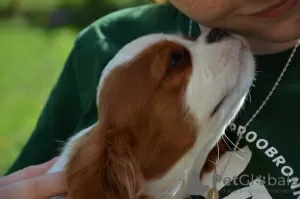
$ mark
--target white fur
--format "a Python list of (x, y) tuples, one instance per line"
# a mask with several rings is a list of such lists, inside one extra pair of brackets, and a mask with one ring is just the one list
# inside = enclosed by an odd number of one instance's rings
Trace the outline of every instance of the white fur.
[[(83, 130), (82, 130), (76, 134), (68, 141), (66, 145), (63, 149), (62, 152), (58, 158), (53, 166), (49, 169), (47, 173), (53, 173), (58, 172), (64, 169), (72, 152), (74, 145), (75, 144), (84, 136), (89, 134), (90, 133), (92, 129), (96, 124), (93, 125)], [(66, 158), (67, 157), (69, 158)]]
[[(199, 173), (210, 150), (220, 138), (226, 127), (234, 117), (241, 106), (250, 87), (254, 76), (254, 60), (250, 52), (244, 45), (242, 40), (236, 37), (229, 37), (220, 42), (211, 44), (206, 44), (205, 40), (206, 32), (199, 37), (198, 41), (187, 41), (178, 36), (162, 34), (154, 34), (142, 37), (128, 44), (118, 52), (116, 56), (110, 61), (104, 70), (99, 83), (97, 94), (98, 97), (102, 87), (107, 76), (113, 69), (133, 60), (138, 56), (138, 53), (153, 44), (163, 40), (169, 40), (184, 46), (191, 51), (193, 66), (193, 71), (187, 87), (187, 91), (185, 96), (184, 105), (188, 107), (191, 113), (198, 121), (197, 125), (199, 129), (199, 133), (196, 139), (196, 143), (192, 149), (183, 157), (176, 164), (162, 179), (147, 183), (148, 192), (154, 195), (156, 199), (166, 199), (170, 198), (177, 199), (183, 199), (187, 194), (187, 189), (190, 185), (189, 176), (192, 174)], [(90, 131), (91, 127), (82, 131), (68, 142), (56, 164), (51, 168), (49, 172), (54, 172), (63, 170), (69, 159), (73, 144), (77, 142), (83, 136)], [(228, 96), (218, 112), (211, 118), (210, 113), (223, 97), (228, 92)]]
[[(78, 143), (81, 138), (87, 135), (91, 132), (92, 128), (98, 123), (96, 123), (91, 126), (82, 130), (69, 139), (69, 140), (64, 147), (61, 154), (60, 155), (54, 164), (47, 172), (48, 173), (55, 173), (64, 170), (69, 160), (72, 153), (73, 148), (76, 143)], [(62, 196), (59, 196), (55, 197), (50, 198), (52, 199), (63, 199), (66, 197)]]

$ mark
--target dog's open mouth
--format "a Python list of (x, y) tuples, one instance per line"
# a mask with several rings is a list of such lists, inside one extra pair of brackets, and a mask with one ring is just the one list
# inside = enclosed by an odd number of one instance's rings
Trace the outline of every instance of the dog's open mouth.
[(217, 112), (223, 104), (228, 95), (227, 93), (225, 96), (224, 94), (224, 96), (221, 100), (215, 107), (212, 112), (211, 111), (210, 117), (213, 117)]

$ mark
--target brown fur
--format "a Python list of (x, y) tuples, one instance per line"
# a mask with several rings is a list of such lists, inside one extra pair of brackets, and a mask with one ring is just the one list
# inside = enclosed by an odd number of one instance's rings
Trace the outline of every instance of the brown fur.
[[(191, 58), (188, 50), (177, 44), (168, 41), (164, 41), (146, 49), (130, 63), (115, 69), (106, 79), (100, 93), (99, 124), (92, 130), (91, 134), (80, 141), (77, 146), (67, 168), (67, 180), (69, 188), (68, 199), (149, 199), (152, 197), (146, 193), (145, 188), (146, 181), (161, 178), (194, 144), (196, 133), (193, 119), (183, 104), (183, 95), (190, 75), (192, 71)], [(183, 57), (176, 67), (171, 68), (171, 55), (176, 52), (183, 52)]]

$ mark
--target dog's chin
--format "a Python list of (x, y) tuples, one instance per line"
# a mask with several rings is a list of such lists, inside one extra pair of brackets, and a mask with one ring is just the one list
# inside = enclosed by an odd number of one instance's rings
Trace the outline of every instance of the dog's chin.
[(220, 108), (225, 112), (224, 116), (227, 117), (227, 123), (224, 125), (229, 125), (229, 123), (233, 121), (236, 116), (243, 105), (246, 99), (252, 85), (254, 77), (255, 71), (255, 61), (253, 56), (248, 47), (244, 46), (243, 46), (241, 50), (240, 57), (240, 61), (241, 67), (239, 68), (238, 77), (236, 82), (232, 89), (227, 94), (222, 107)]
[[(239, 109), (239, 105), (238, 101), (243, 100), (249, 90), (253, 80), (255, 64), (254, 63), (254, 59), (250, 49), (244, 41), (239, 38), (231, 38), (226, 41), (225, 40), (223, 45), (232, 46), (229, 54), (229, 58), (226, 64), (228, 66), (222, 71), (224, 78), (220, 79), (217, 85), (224, 87), (220, 91), (220, 95), (218, 96), (218, 100), (214, 102), (215, 106), (211, 108), (210, 119), (216, 118), (220, 119), (220, 115), (226, 116), (228, 111), (228, 107), (233, 108), (231, 104), (236, 104)], [(220, 88), (216, 87), (213, 89), (216, 90)]]
[[(223, 98), (220, 98), (219, 104), (217, 104), (213, 115), (205, 126), (205, 129), (202, 130), (209, 133), (205, 137), (201, 137), (206, 140), (204, 142), (204, 147), (200, 150), (192, 168), (192, 171), (201, 173), (202, 168), (206, 160), (207, 156), (202, 154), (208, 154), (209, 152), (221, 138), (225, 131), (227, 127), (234, 119), (243, 105), (253, 81), (255, 65), (254, 60), (250, 51), (244, 48), (240, 58), (241, 65), (237, 80), (231, 89), (227, 93)], [(190, 183), (188, 186), (192, 186)]]
[[(246, 46), (243, 46), (240, 53), (239, 57), (237, 61), (240, 65), (236, 80), (232, 85), (227, 91), (223, 97), (221, 97), (213, 110), (211, 117), (209, 121), (209, 124), (206, 129), (210, 133), (207, 143), (211, 143), (213, 144), (217, 142), (221, 137), (224, 133), (228, 125), (234, 120), (245, 101), (253, 81), (255, 70), (255, 62), (251, 52)], [(207, 149), (212, 149), (213, 145), (207, 146)]]

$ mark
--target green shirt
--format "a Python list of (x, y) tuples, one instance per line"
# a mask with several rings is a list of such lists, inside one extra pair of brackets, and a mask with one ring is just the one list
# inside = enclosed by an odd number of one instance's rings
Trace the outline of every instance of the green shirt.
[[(58, 154), (63, 141), (65, 141), (76, 132), (91, 125), (97, 120), (96, 99), (96, 90), (102, 70), (119, 49), (129, 42), (143, 35), (151, 33), (181, 33), (187, 36), (197, 37), (200, 33), (197, 24), (193, 22), (192, 29), (189, 28), (190, 20), (171, 5), (147, 5), (139, 7), (127, 9), (113, 13), (96, 21), (80, 33), (69, 56), (62, 73), (49, 98), (39, 119), (36, 127), (32, 135), (8, 173), (21, 169), (27, 166), (41, 163), (50, 159)], [(242, 146), (243, 152), (239, 152), (241, 159), (234, 157), (230, 165), (221, 178), (234, 180), (220, 191), (222, 198), (233, 199), (244, 199), (248, 198), (259, 199), (284, 198), (289, 199), (300, 197), (300, 185), (298, 185), (298, 176), (300, 176), (300, 163), (297, 146), (300, 139), (298, 116), (300, 109), (297, 105), (300, 99), (300, 49), (297, 53), (275, 93), (262, 111), (249, 126), (247, 132), (243, 134)], [(227, 134), (234, 140), (238, 126), (246, 123), (258, 108), (271, 89), (288, 59), (292, 49), (290, 49), (281, 53), (263, 56), (257, 56), (257, 73), (255, 85), (251, 90), (251, 103), (250, 99)], [(287, 184), (285, 175), (290, 174), (294, 184)], [(222, 173), (223, 167), (218, 169), (218, 173)], [(204, 198), (199, 195), (194, 198)]]

